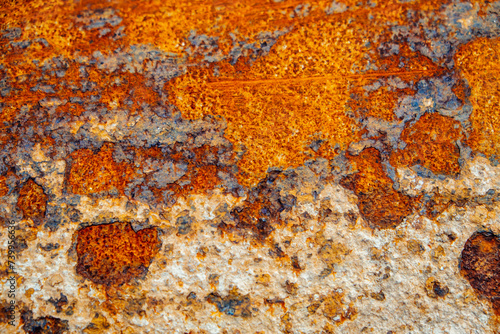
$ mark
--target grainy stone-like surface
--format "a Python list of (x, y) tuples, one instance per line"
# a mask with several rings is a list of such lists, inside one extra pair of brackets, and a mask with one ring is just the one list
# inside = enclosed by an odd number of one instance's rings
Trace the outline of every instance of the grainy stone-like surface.
[(99, 1), (0, 1), (0, 333), (385, 333), (500, 333), (500, 131), (500, 1), (255, 0)]

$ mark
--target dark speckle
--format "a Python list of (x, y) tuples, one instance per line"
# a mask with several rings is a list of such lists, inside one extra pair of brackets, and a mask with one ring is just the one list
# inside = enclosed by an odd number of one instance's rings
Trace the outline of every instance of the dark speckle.
[(185, 211), (182, 216), (178, 217), (176, 221), (177, 230), (179, 235), (183, 235), (187, 234), (191, 231), (192, 219)]
[(68, 300), (66, 296), (61, 293), (60, 294), (60, 298), (56, 299), (55, 299), (51, 297), (48, 301), (52, 304), (53, 304), (56, 309), (56, 312), (59, 313), (63, 310), (62, 309), (63, 306), (68, 304)]
[(58, 334), (67, 333), (69, 329), (68, 322), (67, 320), (63, 320), (51, 316), (41, 317), (33, 319), (33, 315), (32, 311), (23, 311), (21, 315), (21, 320), (23, 324), (23, 329), (26, 333), (31, 334)]
[(275, 244), (273, 249), (270, 249), (269, 251), (269, 255), (274, 258), (281, 258), (285, 256), (285, 253), (284, 253), (279, 245), (280, 244)]
[(48, 252), (54, 250), (59, 249), (60, 245), (57, 243), (49, 243), (45, 245), (44, 245), (39, 244), (38, 246), (43, 250)]
[(426, 281), (425, 288), (426, 292), (428, 296), (432, 298), (445, 297), (449, 292), (449, 288), (438, 281), (435, 278), (431, 277)]

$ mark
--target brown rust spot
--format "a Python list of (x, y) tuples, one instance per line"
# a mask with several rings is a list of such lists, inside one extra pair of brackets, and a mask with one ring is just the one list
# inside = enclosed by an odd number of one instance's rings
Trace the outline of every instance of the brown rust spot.
[[(0, 323), (5, 324), (9, 323), (8, 322), (14, 320), (12, 319), (12, 315), (13, 313), (16, 314), (15, 305), (11, 304), (8, 300), (3, 300), (0, 304)], [(14, 312), (12, 313), (12, 309)]]
[(123, 194), (127, 181), (131, 179), (133, 175), (133, 168), (125, 162), (116, 163), (113, 159), (114, 144), (106, 142), (96, 154), (91, 149), (82, 149), (74, 152), (71, 156), (73, 160), (67, 181), (68, 187), (73, 193), (80, 194), (91, 194), (108, 191), (115, 189)]
[(171, 200), (195, 194), (206, 194), (218, 187), (222, 183), (217, 173), (222, 172), (229, 175), (232, 174), (227, 166), (221, 166), (219, 148), (214, 146), (204, 145), (203, 146), (191, 149), (175, 148), (171, 153), (163, 153), (160, 149), (155, 147), (145, 150), (140, 148), (134, 150), (136, 157), (134, 160), (139, 166), (145, 166), (148, 160), (154, 164), (162, 164), (169, 163), (180, 164), (187, 166), (185, 172), (183, 171), (179, 179), (164, 185), (155, 185), (151, 183), (152, 174), (146, 176), (146, 180), (157, 201), (163, 201), (165, 198), (164, 193), (170, 193)]
[(36, 183), (30, 178), (23, 186), (20, 191), (20, 194), (17, 203), (18, 207), (22, 210), (24, 219), (30, 218), (37, 221), (44, 218), (46, 210), (47, 196), (44, 192), (42, 187)]
[(78, 239), (76, 248), (78, 257), (78, 261), (76, 269), (77, 273), (97, 284), (103, 284), (107, 286), (119, 286), (127, 283), (134, 278), (139, 278), (146, 274), (149, 266), (160, 247), (160, 242), (158, 238), (158, 233), (156, 228), (148, 228), (135, 232), (132, 228), (130, 223), (114, 223), (109, 224), (89, 226), (78, 231)]
[(418, 241), (414, 239), (411, 239), (407, 241), (407, 248), (410, 253), (417, 255), (421, 255), (425, 250), (424, 246)]
[(396, 227), (412, 210), (412, 200), (411, 198), (396, 191), (393, 187), (393, 182), (387, 175), (382, 165), (380, 152), (374, 148), (366, 148), (358, 155), (347, 154), (346, 156), (357, 170), (354, 174), (343, 178), (340, 184), (344, 187), (353, 191), (358, 197), (358, 207), (363, 217), (376, 227), (383, 228)]
[(437, 261), (438, 261), (446, 255), (446, 253), (444, 249), (440, 244), (439, 246), (432, 250), (431, 255), (432, 260)]
[(260, 275), (255, 275), (255, 278), (256, 284), (260, 284), (265, 286), (268, 287), (271, 281), (271, 276), (268, 274), (258, 274)]
[(184, 180), (190, 180), (189, 184), (182, 186), (178, 189), (181, 194), (204, 194), (213, 189), (221, 182), (217, 174), (220, 171), (228, 172), (225, 168), (219, 167), (216, 163), (219, 159), (218, 152), (218, 148), (213, 146), (204, 145), (193, 149), (194, 157), (195, 158), (187, 160), (188, 166), (188, 170), (185, 176), (178, 181), (182, 182)]
[(285, 283), (285, 290), (288, 294), (292, 295), (296, 295), (298, 290), (298, 284), (291, 282), (288, 279)]
[(430, 170), (434, 173), (449, 175), (457, 175), (460, 171), (460, 166), (458, 160), (460, 157), (460, 152), (456, 142), (464, 138), (462, 132), (460, 123), (449, 117), (443, 116), (436, 113), (426, 113), (413, 125), (405, 128), (401, 135), (401, 139), (408, 145), (402, 150), (394, 151), (391, 157), (391, 163), (395, 166), (407, 166), (420, 165)]
[(286, 301), (280, 298), (276, 297), (275, 298), (269, 299), (264, 299), (264, 304), (268, 306), (270, 311), (271, 315), (274, 315), (274, 307), (278, 304), (285, 313), (287, 310), (285, 302)]
[(380, 301), (384, 301), (386, 299), (385, 295), (381, 289), (379, 292), (371, 292), (370, 295), (371, 298)]
[(461, 274), (466, 278), (477, 293), (491, 301), (495, 314), (500, 315), (500, 241), (497, 235), (490, 232), (481, 231), (473, 234), (467, 241), (461, 254), (460, 263)]
[(427, 295), (431, 298), (442, 298), (446, 296), (449, 292), (449, 288), (441, 283), (433, 277), (429, 277), (426, 282), (425, 285), (425, 290)]

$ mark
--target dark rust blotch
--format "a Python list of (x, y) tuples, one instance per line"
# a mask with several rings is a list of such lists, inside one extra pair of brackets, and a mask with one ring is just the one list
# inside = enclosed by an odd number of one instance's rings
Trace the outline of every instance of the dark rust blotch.
[(57, 318), (50, 316), (40, 317), (33, 320), (33, 315), (32, 311), (28, 311), (24, 310), (21, 314), (21, 321), (23, 324), (23, 329), (26, 333), (31, 334), (59, 334), (68, 333), (69, 331), (68, 321)]
[(466, 278), (477, 293), (481, 296), (488, 299), (492, 304), (495, 314), (500, 315), (500, 241), (498, 236), (489, 231), (480, 231), (473, 234), (467, 241), (461, 254), (460, 263), (461, 274)]

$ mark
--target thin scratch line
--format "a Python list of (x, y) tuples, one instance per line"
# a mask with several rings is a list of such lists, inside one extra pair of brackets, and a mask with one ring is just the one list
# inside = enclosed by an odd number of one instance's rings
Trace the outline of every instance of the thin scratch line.
[(403, 76), (419, 74), (434, 74), (440, 71), (439, 69), (437, 70), (406, 71), (397, 72), (399, 71), (379, 73), (351, 74), (331, 76), (315, 76), (309, 77), (287, 78), (278, 78), (256, 79), (239, 79), (229, 80), (211, 81), (207, 82), (208, 85), (221, 86), (225, 85), (244, 84), (271, 84), (283, 82), (289, 82), (318, 81), (340, 79), (356, 79), (373, 78), (395, 76)]

